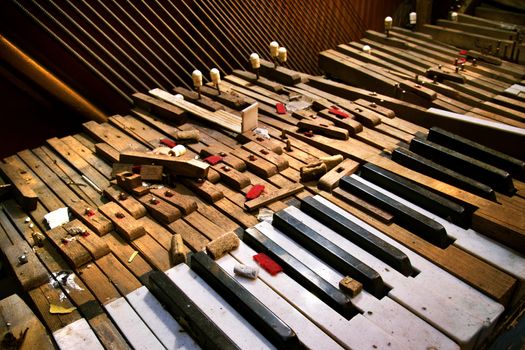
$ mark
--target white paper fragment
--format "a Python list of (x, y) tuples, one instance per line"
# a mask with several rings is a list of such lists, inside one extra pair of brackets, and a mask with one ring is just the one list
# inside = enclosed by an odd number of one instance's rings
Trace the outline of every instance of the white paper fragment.
[(63, 207), (49, 213), (44, 216), (44, 219), (50, 229), (57, 227), (69, 222), (70, 221), (69, 210), (67, 207)]

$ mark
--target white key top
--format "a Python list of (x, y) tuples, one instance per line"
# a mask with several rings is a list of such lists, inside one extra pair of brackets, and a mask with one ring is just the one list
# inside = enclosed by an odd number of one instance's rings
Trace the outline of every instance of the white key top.
[(275, 347), (262, 335), (215, 291), (202, 279), (185, 264), (180, 264), (166, 271), (167, 276), (218, 326), (236, 345), (243, 349), (272, 349)]
[[(312, 349), (318, 348), (322, 345), (322, 349), (342, 349), (339, 345), (325, 333), (290, 304), (267, 285), (259, 279), (253, 280), (233, 274), (234, 266), (239, 262), (229, 255), (227, 255), (216, 261), (226, 272), (234, 278), (253, 295), (295, 331), (300, 341), (306, 346)], [(256, 266), (254, 260), (251, 265)]]
[(80, 350), (103, 350), (104, 348), (85, 319), (82, 318), (78, 320), (54, 332), (53, 331), (53, 336), (59, 348), (65, 350), (73, 349)]
[(125, 298), (121, 297), (105, 305), (105, 309), (134, 349), (163, 349), (165, 348), (147, 326), (128, 303)]
[[(349, 321), (325, 304), (314, 295), (301, 286), (286, 274), (281, 272), (274, 276), (262, 269), (259, 274), (259, 278), (263, 281), (329, 335), (341, 345), (346, 348), (359, 349), (369, 349), (374, 347), (382, 349), (405, 349), (402, 345), (397, 343), (396, 339), (359, 314)], [(252, 264), (254, 255), (257, 253), (246, 245), (242, 243), (239, 248), (229, 253), (239, 261), (245, 264)]]
[(165, 347), (171, 349), (186, 349), (184, 350), (201, 349), (190, 336), (164, 308), (155, 297), (145, 286), (143, 286), (125, 296), (126, 299), (140, 317)]
[(515, 301), (520, 300), (525, 293), (525, 257), (519, 253), (471, 229), (464, 229), (412, 203), (358, 176), (351, 176), (355, 179), (399, 202), (442, 224), (451, 238), (455, 239), (454, 244), (459, 247), (477, 257), (487, 262), (518, 279), (518, 289), (514, 296)]
[[(379, 300), (364, 290), (357, 296), (352, 298), (352, 302), (363, 312), (363, 316), (371, 320), (385, 331), (393, 336), (408, 349), (424, 349), (434, 347), (440, 349), (459, 349), (458, 345), (439, 331), (397, 303), (391, 300), (388, 296)], [(268, 223), (264, 222), (254, 226), (269, 238), (328, 282), (337, 287), (340, 281), (344, 276), (329, 266), (284, 234)]]

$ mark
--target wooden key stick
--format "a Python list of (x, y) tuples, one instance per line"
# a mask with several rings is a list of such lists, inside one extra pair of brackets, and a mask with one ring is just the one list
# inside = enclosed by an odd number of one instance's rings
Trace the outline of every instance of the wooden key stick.
[(168, 203), (163, 200), (158, 198), (152, 194), (148, 194), (137, 199), (147, 208), (147, 209), (151, 216), (163, 223), (168, 224), (180, 218), (181, 214), (180, 210)]
[(76, 236), (69, 233), (64, 227), (60, 226), (48, 231), (47, 230), (47, 235), (69, 263), (71, 265), (76, 268), (92, 260), (90, 253), (81, 245)]
[(120, 154), (120, 162), (125, 163), (140, 164), (144, 164), (148, 165), (152, 164), (161, 165), (170, 170), (173, 174), (178, 175), (196, 178), (203, 178), (207, 177), (209, 165), (203, 162), (194, 159), (186, 160), (181, 160), (170, 156), (150, 154), (136, 151), (128, 151)]
[(205, 180), (182, 179), (183, 183), (188, 187), (194, 191), (208, 202), (213, 203), (223, 198), (224, 196), (223, 192), (217, 189), (217, 187), (210, 182)]
[(181, 263), (185, 263), (187, 259), (187, 256), (186, 256), (183, 242), (182, 235), (177, 233), (172, 236), (170, 244), (170, 253), (171, 265), (173, 266), (177, 265)]
[(146, 208), (138, 201), (133, 197), (129, 195), (120, 187), (115, 185), (109, 187), (104, 190), (104, 194), (110, 199), (115, 202), (119, 203), (122, 207), (136, 219), (138, 219), (146, 215)]
[(158, 165), (142, 165), (140, 168), (140, 175), (143, 181), (161, 181), (162, 179), (163, 171), (163, 167)]
[(246, 202), (244, 205), (248, 211), (252, 211), (259, 208), (272, 203), (276, 201), (292, 195), (297, 193), (303, 190), (304, 188), (303, 184), (295, 184), (288, 187), (279, 189), (267, 194), (264, 194), (257, 198)]
[(99, 210), (111, 220), (115, 226), (117, 231), (125, 238), (130, 241), (131, 241), (146, 234), (144, 227), (140, 224), (130, 215), (121, 208), (118, 204), (113, 202), (109, 202), (99, 207)]
[(99, 212), (96, 208), (91, 208), (84, 200), (79, 200), (79, 201), (70, 205), (70, 208), (74, 215), (82, 221), (86, 225), (92, 230), (100, 236), (102, 236), (113, 230), (113, 226), (112, 222)]
[(150, 193), (177, 207), (184, 215), (187, 215), (196, 210), (197, 210), (197, 202), (190, 196), (185, 195), (178, 193), (175, 189), (165, 188), (153, 188), (155, 189), (150, 189)]
[(0, 163), (0, 173), (6, 177), (12, 182), (16, 201), (25, 209), (31, 211), (36, 209), (38, 198), (37, 194), (34, 191), (27, 183), (23, 178), (24, 172), (16, 169), (13, 165), (5, 163)]
[(359, 163), (350, 159), (346, 159), (329, 171), (319, 179), (318, 188), (326, 191), (330, 191), (339, 185), (339, 180), (344, 176), (350, 175), (356, 171), (359, 166)]
[(329, 122), (308, 120), (305, 119), (300, 121), (297, 125), (300, 129), (305, 130), (310, 130), (317, 133), (323, 134), (329, 137), (343, 140), (347, 140), (349, 136), (348, 130), (338, 127), (334, 126), (333, 123)]

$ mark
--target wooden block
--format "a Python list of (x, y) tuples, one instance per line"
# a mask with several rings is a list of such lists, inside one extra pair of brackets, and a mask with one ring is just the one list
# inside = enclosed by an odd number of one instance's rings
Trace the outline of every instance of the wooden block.
[(142, 186), (136, 187), (130, 190), (131, 194), (136, 197), (140, 197), (146, 195), (148, 192), (149, 194), (149, 187), (144, 186), (140, 185)]
[(120, 154), (119, 162), (137, 164), (144, 164), (148, 165), (152, 164), (161, 165), (176, 175), (198, 178), (203, 178), (207, 177), (209, 165), (203, 162), (194, 159), (186, 160), (181, 160), (176, 157), (161, 155), (157, 155), (134, 151), (128, 151)]
[(289, 187), (279, 189), (267, 194), (264, 194), (257, 198), (249, 201), (245, 202), (244, 206), (248, 211), (252, 211), (259, 208), (279, 200), (295, 194), (303, 190), (304, 186), (301, 184), (295, 184)]
[(23, 176), (26, 172), (24, 170), (16, 169), (16, 167), (10, 164), (0, 162), (0, 172), (11, 182), (13, 186), (13, 190), (15, 194), (15, 198), (20, 205), (25, 209), (29, 211), (35, 210), (38, 201), (38, 197), (34, 190), (29, 186), (26, 180), (24, 180)]
[(346, 293), (353, 297), (357, 296), (362, 290), (362, 284), (358, 281), (348, 276), (345, 276), (339, 283), (339, 288)]
[(109, 253), (110, 251), (109, 247), (106, 242), (92, 231), (86, 226), (78, 220), (74, 220), (62, 226), (67, 232), (74, 233), (75, 231), (80, 233), (75, 236), (80, 244), (89, 252), (93, 259), (97, 259)]
[(223, 92), (219, 93), (215, 88), (208, 86), (201, 86), (201, 93), (209, 97), (210, 97), (224, 105), (235, 110), (240, 110), (249, 106), (250, 104), (240, 95), (228, 92)]
[(220, 258), (229, 252), (238, 248), (240, 244), (240, 240), (237, 235), (233, 232), (228, 232), (213, 240), (206, 245), (206, 251), (211, 258), (215, 260)]
[(173, 266), (177, 265), (180, 263), (185, 263), (187, 260), (186, 252), (185, 251), (182, 236), (181, 234), (174, 234), (172, 237), (170, 245), (170, 251), (169, 249), (170, 254), (171, 264)]
[(118, 174), (117, 172), (116, 177), (118, 185), (128, 191), (130, 191), (134, 189), (135, 188), (142, 186), (142, 179), (140, 174), (135, 174), (131, 172), (127, 171), (119, 173)]
[(8, 339), (7, 332), (19, 341), (17, 346), (13, 346), (13, 349), (35, 349), (50, 350), (55, 348), (44, 326), (22, 299), (16, 293), (5, 298), (0, 301), (0, 313), (1, 317), (0, 326), (0, 333), (3, 339), (2, 342), (6, 349), (10, 348), (8, 345)]
[(354, 102), (354, 103), (366, 108), (368, 108), (390, 119), (396, 117), (396, 113), (392, 110), (379, 105), (373, 102), (368, 101), (364, 99), (359, 99), (355, 101)]
[(223, 198), (224, 194), (219, 190), (211, 182), (204, 180), (195, 180), (184, 178), (186, 179), (182, 179), (183, 184), (187, 186), (194, 191), (205, 200), (212, 203)]
[(210, 241), (198, 231), (183, 220), (177, 220), (166, 227), (175, 234), (181, 234), (182, 237), (185, 244), (194, 252), (200, 251), (204, 250), (206, 245)]
[(220, 149), (217, 147), (212, 146), (210, 147), (205, 147), (201, 149), (200, 154), (201, 158), (204, 158), (208, 156), (214, 155), (218, 155), (222, 157), (222, 163), (227, 165), (240, 171), (245, 171), (247, 167), (245, 162), (241, 159), (229, 153), (230, 150), (225, 148), (224, 150)]
[(311, 131), (317, 133), (323, 134), (329, 137), (344, 140), (348, 139), (349, 135), (348, 130), (334, 126), (332, 122), (326, 122), (320, 119), (312, 120), (305, 120), (300, 120), (297, 126), (304, 131)]
[(168, 224), (180, 218), (181, 214), (180, 210), (174, 206), (157, 197), (152, 194), (148, 194), (137, 199), (147, 208), (147, 209), (151, 216), (163, 223)]
[(350, 136), (353, 136), (363, 130), (362, 124), (352, 118), (353, 114), (344, 110), (343, 111), (348, 113), (352, 117), (346, 118), (340, 118), (330, 113), (328, 109), (323, 109), (318, 112), (319, 115), (333, 123), (338, 127), (348, 130)]
[(223, 182), (229, 186), (236, 190), (240, 190), (251, 184), (250, 178), (230, 166), (221, 164), (218, 164), (211, 167), (216, 170), (220, 175)]
[(190, 196), (181, 194), (175, 189), (166, 187), (162, 188), (154, 188), (150, 189), (150, 193), (162, 199), (178, 208), (185, 216), (194, 211), (197, 210), (197, 202)]
[(266, 89), (276, 93), (281, 93), (285, 91), (282, 85), (262, 77), (257, 78), (256, 74), (247, 71), (239, 70), (233, 70), (233, 74), (251, 83), (262, 87)]
[(319, 189), (325, 190), (330, 192), (333, 189), (338, 186), (339, 181), (343, 176), (350, 175), (356, 171), (359, 166), (359, 163), (350, 159), (345, 159), (344, 161), (329, 171), (319, 179), (318, 185)]
[(91, 261), (92, 258), (88, 250), (78, 241), (78, 237), (76, 237), (82, 233), (76, 231), (66, 230), (64, 227), (60, 226), (46, 232), (47, 235), (69, 263), (73, 267), (77, 268)]
[(120, 187), (116, 185), (112, 185), (104, 190), (104, 194), (111, 200), (118, 203), (121, 206), (136, 219), (138, 219), (146, 215), (146, 208), (137, 200), (133, 197), (129, 195)]
[(163, 167), (158, 165), (141, 165), (140, 170), (140, 174), (141, 178), (145, 181), (161, 181), (162, 179), (163, 171)]
[(270, 167), (264, 165), (264, 162), (257, 162), (257, 160), (263, 160), (267, 163), (273, 164), (277, 169), (277, 171), (281, 171), (287, 168), (289, 165), (288, 161), (285, 158), (273, 153), (265, 148), (258, 145), (257, 143), (250, 142), (241, 146), (242, 148), (249, 151), (251, 153), (245, 152), (241, 152), (233, 151), (237, 154), (240, 155), (247, 164), (248, 169), (252, 170), (248, 162), (252, 162), (250, 163), (260, 165), (261, 169), (260, 173), (265, 173), (262, 171), (264, 168), (266, 174), (271, 174), (272, 172)]
[(100, 236), (102, 236), (113, 230), (113, 223), (109, 220), (97, 210), (95, 208), (91, 208), (85, 201), (79, 200), (78, 202), (74, 203), (69, 206), (74, 215), (82, 221), (86, 225)]
[(137, 238), (146, 234), (146, 232), (142, 226), (138, 224), (135, 218), (125, 212), (124, 209), (114, 202), (109, 202), (99, 207), (99, 210), (105, 215), (112, 221), (117, 231), (122, 235), (128, 240), (131, 241)]
[(274, 64), (268, 61), (261, 59), (260, 62), (261, 65), (260, 70), (260, 74), (270, 79), (278, 82), (284, 85), (294, 85), (301, 82), (301, 76), (296, 72), (281, 66), (275, 68)]
[(174, 90), (175, 93), (180, 94), (184, 96), (185, 100), (189, 101), (199, 106), (211, 111), (225, 110), (224, 105), (202, 94), (199, 99), (199, 94), (195, 91), (190, 90), (183, 87), (175, 87)]
[(107, 314), (103, 313), (96, 316), (88, 320), (89, 324), (93, 330), (96, 334), (102, 344), (106, 348), (110, 348), (113, 350), (125, 350), (129, 348), (129, 346), (124, 337), (120, 332), (114, 323), (109, 318)]

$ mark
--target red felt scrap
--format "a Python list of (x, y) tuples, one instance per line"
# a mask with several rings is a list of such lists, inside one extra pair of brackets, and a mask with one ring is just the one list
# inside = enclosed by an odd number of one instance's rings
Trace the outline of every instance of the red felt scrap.
[(263, 192), (265, 190), (265, 186), (263, 185), (255, 185), (247, 192), (246, 197), (247, 200), (251, 200), (259, 197)]
[(333, 106), (329, 109), (329, 113), (334, 115), (340, 118), (341, 118), (345, 119), (350, 117), (351, 116), (347, 113), (339, 109), (338, 107)]
[(95, 215), (96, 214), (94, 210), (92, 209), (88, 210), (87, 209), (86, 215), (89, 217), (91, 217)]
[(216, 155), (212, 155), (202, 159), (206, 162), (212, 165), (215, 165), (223, 160), (223, 157)]
[(255, 255), (254, 254), (253, 258), (261, 267), (273, 276), (274, 276), (278, 273), (283, 271), (282, 267), (273, 260), (270, 257), (263, 253), (259, 253)]
[(463, 55), (467, 55), (468, 51), (466, 50), (462, 50), (458, 52), (460, 53), (458, 54)]
[(160, 140), (160, 144), (164, 145), (171, 148), (175, 147), (177, 144), (173, 141), (169, 139), (165, 138), (161, 139)]
[(463, 58), (459, 58), (458, 61), (458, 65), (459, 65), (463, 64), (467, 62), (467, 59), (462, 57)]
[(276, 110), (278, 114), (286, 114), (287, 112), (285, 105), (282, 103), (276, 103)]

